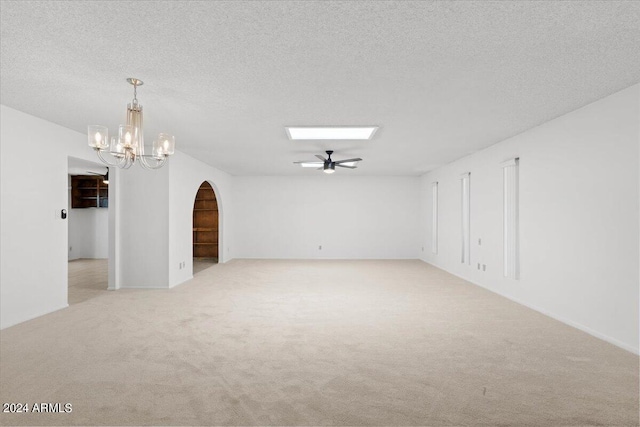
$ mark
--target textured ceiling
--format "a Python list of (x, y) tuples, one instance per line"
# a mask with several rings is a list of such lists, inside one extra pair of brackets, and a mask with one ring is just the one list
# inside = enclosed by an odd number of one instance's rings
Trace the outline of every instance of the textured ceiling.
[[(340, 175), (418, 175), (587, 104), (640, 81), (640, 3), (607, 1), (387, 2), (167, 2), (15, 2), (1, 2), (1, 103), (84, 133), (88, 124), (105, 124), (115, 131), (133, 94), (124, 78), (137, 77), (146, 82), (137, 95), (145, 110), (145, 127), (148, 144), (159, 130), (175, 134), (178, 149), (234, 175), (312, 175), (320, 172), (295, 167), (292, 161), (314, 159), (313, 154), (334, 148), (334, 158), (361, 156), (364, 160), (357, 170), (339, 170)], [(287, 140), (284, 125), (338, 125), (380, 125), (372, 142), (302, 142)]]

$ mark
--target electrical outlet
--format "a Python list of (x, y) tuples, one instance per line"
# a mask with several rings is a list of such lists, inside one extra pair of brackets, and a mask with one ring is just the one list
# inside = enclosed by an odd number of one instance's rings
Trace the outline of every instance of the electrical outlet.
[(424, 246), (422, 246), (422, 252), (424, 252)]
[(486, 264), (483, 264), (483, 266), (482, 270), (485, 271), (486, 271)]
[(482, 243), (482, 242), (481, 238), (478, 238), (478, 245), (481, 245)]
[(320, 250), (322, 250), (322, 245), (319, 245), (318, 248)]
[(70, 246), (69, 249), (70, 253), (72, 250), (72, 246)]
[(481, 268), (481, 267), (480, 263), (477, 263), (477, 269), (480, 270)]

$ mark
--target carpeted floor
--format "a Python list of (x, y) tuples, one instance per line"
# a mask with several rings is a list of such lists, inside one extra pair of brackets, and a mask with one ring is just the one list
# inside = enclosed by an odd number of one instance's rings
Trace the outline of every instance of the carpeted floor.
[(218, 262), (217, 258), (194, 258), (193, 261), (193, 273), (194, 275), (198, 274), (202, 271), (211, 267), (217, 264)]
[(108, 283), (108, 259), (78, 259), (68, 262), (68, 301), (69, 305), (80, 303), (107, 293)]
[(545, 426), (638, 425), (638, 357), (418, 261), (291, 261), (237, 260), (203, 270), (191, 281), (170, 290), (124, 290), (109, 292), (55, 313), (3, 330), (0, 334), (0, 401), (72, 403), (72, 413), (1, 414), (0, 423), (15, 425), (484, 425)]

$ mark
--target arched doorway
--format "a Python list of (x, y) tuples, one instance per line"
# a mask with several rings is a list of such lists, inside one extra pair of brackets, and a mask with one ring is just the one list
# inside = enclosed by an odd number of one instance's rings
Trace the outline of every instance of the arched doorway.
[(219, 238), (219, 218), (218, 205), (214, 191), (209, 183), (205, 181), (200, 186), (196, 195), (193, 208), (193, 270), (194, 274), (218, 262), (219, 252), (218, 244)]

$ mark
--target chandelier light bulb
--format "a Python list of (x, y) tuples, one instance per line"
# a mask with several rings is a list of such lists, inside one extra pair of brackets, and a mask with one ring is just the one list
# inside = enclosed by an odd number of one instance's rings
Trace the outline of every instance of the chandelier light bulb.
[(108, 147), (108, 128), (101, 126), (97, 125), (93, 125), (88, 127), (88, 143), (92, 148), (97, 149), (104, 149)]
[(168, 156), (174, 154), (175, 148), (175, 138), (171, 134), (160, 133), (157, 139), (154, 143), (154, 152), (156, 156)]

